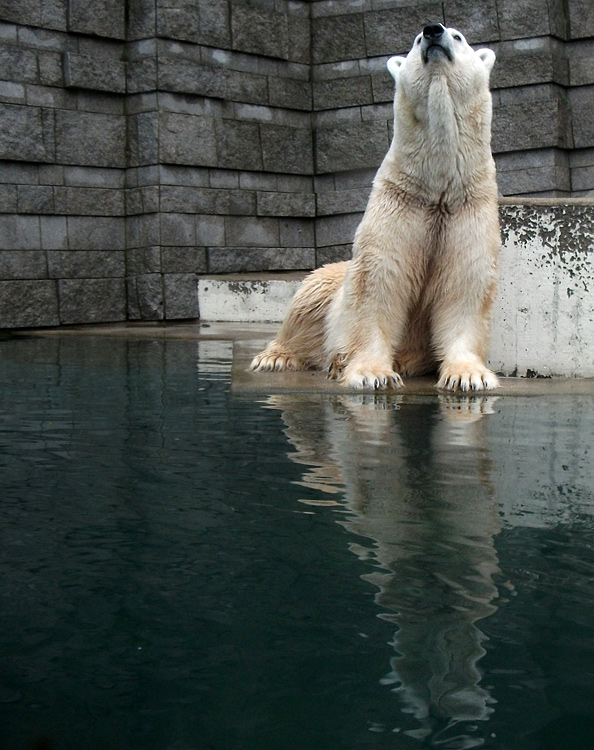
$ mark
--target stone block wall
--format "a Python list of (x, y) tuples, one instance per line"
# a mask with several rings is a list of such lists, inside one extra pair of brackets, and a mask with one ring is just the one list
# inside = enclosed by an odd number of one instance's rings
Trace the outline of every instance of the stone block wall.
[(126, 209), (125, 180), (127, 161), (125, 95), (126, 90), (124, 5), (116, 0), (97, 4), (96, 12), (83, 0), (52, 0), (42, 3), (32, 0), (0, 1), (0, 232), (0, 326), (50, 325), (126, 319), (125, 277), (126, 273)]
[(348, 256), (354, 230), (364, 209), (372, 177), (388, 147), (391, 131), (393, 85), (384, 63), (391, 54), (406, 53), (416, 32), (430, 20), (460, 27), (471, 43), (492, 46), (499, 56), (494, 73), (494, 145), (502, 195), (590, 195), (594, 193), (594, 13), (589, 0), (444, 0), (97, 0), (0, 0), (0, 328), (136, 320), (188, 319), (198, 317), (197, 280), (203, 274), (304, 270)]

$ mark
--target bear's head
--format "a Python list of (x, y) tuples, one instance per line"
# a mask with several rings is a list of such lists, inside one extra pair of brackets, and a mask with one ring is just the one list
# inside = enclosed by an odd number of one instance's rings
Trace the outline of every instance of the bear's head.
[(389, 58), (387, 66), (396, 83), (394, 106), (394, 135), (386, 164), (397, 164), (420, 183), (433, 188), (433, 193), (439, 194), (457, 177), (461, 185), (471, 173), (479, 171), (492, 160), (490, 148), (492, 103), (489, 88), (489, 75), (495, 60), (495, 53), (489, 49), (474, 50), (457, 30), (436, 23), (425, 27), (415, 39), (411, 49), (406, 57), (397, 56)]
[(437, 76), (447, 78), (449, 86), (468, 94), (475, 88), (488, 88), (489, 75), (495, 61), (495, 53), (489, 49), (473, 50), (460, 32), (452, 28), (446, 28), (441, 24), (432, 24), (425, 27), (415, 39), (411, 49), (406, 57), (396, 56), (389, 59), (387, 66), (395, 81), (397, 87), (402, 86), (408, 94), (409, 98), (417, 100), (422, 98), (432, 79)]

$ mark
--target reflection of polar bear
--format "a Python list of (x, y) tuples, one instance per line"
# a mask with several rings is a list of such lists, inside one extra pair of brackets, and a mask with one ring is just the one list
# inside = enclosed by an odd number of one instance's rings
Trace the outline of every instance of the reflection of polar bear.
[[(493, 710), (488, 688), (481, 685), (479, 662), (485, 653), (480, 621), (491, 616), (500, 604), (496, 581), (500, 573), (494, 540), (502, 525), (493, 478), (486, 419), (459, 420), (462, 411), (450, 409), (472, 399), (477, 415), (492, 412), (493, 395), (451, 395), (418, 401), (384, 394), (348, 394), (315, 397), (290, 395), (270, 395), (266, 404), (281, 410), (287, 436), (296, 450), (287, 454), (295, 462), (306, 466), (300, 483), (311, 490), (334, 494), (334, 500), (305, 499), (301, 502), (313, 505), (341, 505), (339, 491), (343, 490), (346, 513), (337, 514), (336, 521), (357, 536), (348, 548), (372, 566), (372, 571), (361, 577), (378, 588), (374, 601), (383, 609), (379, 616), (398, 627), (391, 644), (397, 652), (390, 660), (390, 671), (380, 680), (400, 696), (403, 712), (414, 716), (420, 725), (405, 732), (420, 739), (431, 736), (426, 746), (473, 747), (483, 743), (463, 734), (458, 722), (488, 719)], [(456, 729), (457, 740), (446, 743), (444, 735)]]
[(491, 99), (487, 81), (496, 55), (489, 49), (474, 51), (459, 32), (438, 24), (424, 27), (406, 58), (392, 56), (387, 65), (396, 82), (393, 142), (376, 176), (366, 212), (356, 233), (352, 261), (327, 265), (313, 272), (303, 283), (275, 340), (251, 362), (253, 370), (283, 370), (330, 367), (330, 376), (353, 388), (393, 388), (403, 384), (399, 373), (413, 375), (431, 371), (440, 363), (438, 386), (449, 390), (488, 389), (498, 387), (497, 377), (484, 366), (496, 280), (499, 237), (495, 169), (490, 150)]

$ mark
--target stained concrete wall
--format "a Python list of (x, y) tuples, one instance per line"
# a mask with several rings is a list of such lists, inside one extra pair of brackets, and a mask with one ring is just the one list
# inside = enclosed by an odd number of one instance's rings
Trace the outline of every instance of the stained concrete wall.
[(494, 368), (509, 375), (553, 375), (594, 377), (594, 201), (564, 203), (554, 200), (533, 200), (520, 205), (504, 203), (501, 207), (503, 245), (500, 256), (500, 278), (497, 300), (494, 311), (490, 355), (489, 359)]
[(587, 195), (594, 191), (594, 131), (590, 114), (594, 88), (594, 15), (589, 0), (489, 0), (479, 6), (469, 0), (438, 2), (390, 0), (184, 0), (175, 3), (155, 0), (0, 0), (0, 328), (133, 320), (187, 319), (198, 317), (197, 279), (213, 274), (305, 270), (349, 255), (352, 235), (366, 201), (371, 178), (390, 142), (392, 83), (384, 65), (388, 55), (406, 51), (416, 31), (430, 19), (457, 25), (473, 43), (493, 46), (500, 57), (494, 73), (494, 142), (502, 194)]

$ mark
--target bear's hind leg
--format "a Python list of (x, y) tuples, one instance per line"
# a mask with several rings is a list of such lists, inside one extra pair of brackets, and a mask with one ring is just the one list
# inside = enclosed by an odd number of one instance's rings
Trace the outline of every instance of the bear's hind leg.
[(316, 369), (322, 367), (325, 361), (324, 344), (324, 335), (327, 310), (341, 285), (349, 262), (339, 262), (324, 266), (311, 273), (304, 281), (294, 296), (285, 319), (275, 339), (259, 354), (253, 359), (250, 367), (251, 371), (276, 371)]
[(281, 344), (275, 339), (261, 352), (253, 358), (250, 366), (250, 370), (258, 372), (267, 371), (296, 371), (308, 369), (308, 365), (292, 352)]

